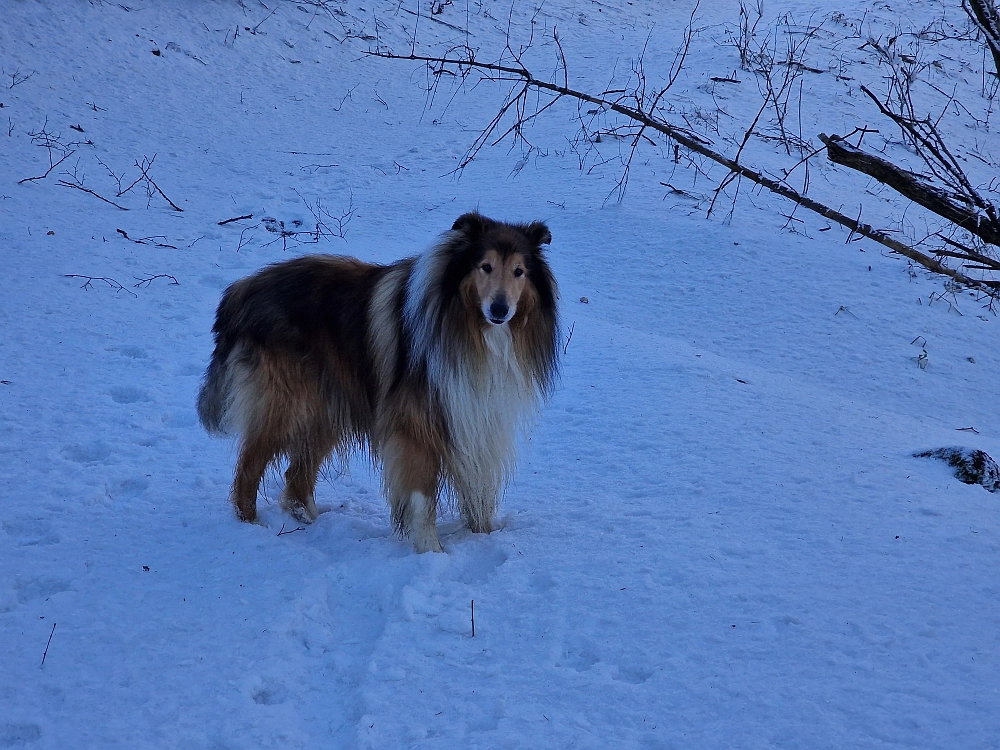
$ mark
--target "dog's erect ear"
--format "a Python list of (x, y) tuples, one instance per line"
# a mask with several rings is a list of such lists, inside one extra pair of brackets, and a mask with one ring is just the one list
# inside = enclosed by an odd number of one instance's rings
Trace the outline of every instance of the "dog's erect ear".
[(536, 245), (547, 245), (551, 243), (552, 237), (550, 230), (544, 223), (536, 221), (526, 227), (525, 232), (530, 241)]
[(452, 230), (463, 234), (470, 242), (479, 237), (492, 222), (487, 218), (476, 212), (471, 212), (463, 215), (458, 218), (453, 225)]

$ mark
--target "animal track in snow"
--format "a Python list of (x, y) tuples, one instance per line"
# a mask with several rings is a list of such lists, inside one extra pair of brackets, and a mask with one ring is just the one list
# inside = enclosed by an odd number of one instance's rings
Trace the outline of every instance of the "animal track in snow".
[(253, 693), (252, 697), (255, 703), (262, 705), (278, 705), (287, 701), (287, 692), (282, 686), (262, 686)]
[(149, 482), (146, 478), (138, 477), (133, 477), (120, 480), (109, 486), (109, 492), (114, 498), (127, 499), (131, 499), (137, 497), (148, 488)]
[(175, 411), (166, 413), (162, 415), (161, 420), (164, 425), (168, 427), (179, 428), (187, 428), (196, 426), (197, 422), (195, 411), (191, 410)]
[(17, 540), (18, 546), (28, 546), (54, 544), (60, 542), (60, 536), (51, 530), (51, 522), (43, 519), (12, 519), (3, 521), (2, 528), (7, 534)]
[(133, 359), (144, 359), (148, 357), (148, 353), (144, 347), (128, 345), (124, 345), (110, 350), (112, 351), (116, 351), (123, 356)]
[(42, 576), (37, 578), (20, 579), (15, 584), (18, 601), (22, 604), (39, 599), (43, 599), (71, 589), (70, 582), (50, 576)]
[(66, 459), (77, 463), (86, 464), (92, 464), (106, 461), (112, 454), (112, 449), (108, 444), (101, 441), (96, 441), (85, 444), (81, 443), (66, 446), (61, 449), (60, 454)]
[(467, 558), (464, 568), (458, 577), (459, 581), (469, 584), (486, 583), (492, 574), (508, 560), (508, 554), (500, 549), (482, 549), (476, 551)]
[(31, 723), (2, 723), (0, 726), (0, 747), (24, 747), (31, 743), (36, 742), (41, 736), (41, 729), (37, 724)]
[(572, 669), (578, 672), (582, 672), (586, 671), (599, 662), (599, 658), (593, 650), (590, 643), (586, 639), (581, 639), (572, 645), (565, 648), (558, 665)]
[(614, 679), (636, 685), (644, 683), (652, 677), (654, 671), (646, 666), (638, 665), (619, 665), (612, 675)]
[(149, 393), (143, 389), (131, 386), (121, 386), (110, 389), (108, 392), (114, 402), (120, 404), (129, 404), (151, 400)]

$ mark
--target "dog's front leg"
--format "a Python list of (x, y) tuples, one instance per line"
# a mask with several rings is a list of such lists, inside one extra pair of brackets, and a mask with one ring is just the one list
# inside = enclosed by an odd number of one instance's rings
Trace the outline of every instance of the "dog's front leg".
[(415, 491), (410, 494), (408, 506), (409, 516), (407, 530), (417, 553), (432, 552), (443, 552), (436, 528), (436, 502), (433, 496), (429, 498), (419, 491)]
[(382, 451), (384, 470), (383, 479), (395, 527), (410, 538), (417, 552), (443, 552), (436, 528), (436, 501), (440, 461), (435, 454), (418, 440), (402, 435), (396, 435), (388, 440)]

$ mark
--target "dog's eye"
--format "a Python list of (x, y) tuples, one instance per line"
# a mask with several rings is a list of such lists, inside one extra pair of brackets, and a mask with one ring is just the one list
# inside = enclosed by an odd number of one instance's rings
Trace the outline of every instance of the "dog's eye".
[(485, 263), (481, 266), (481, 270), (483, 270), (486, 274), (490, 274), (491, 273), (493, 269), (491, 264), (489, 263)]
[(519, 277), (523, 276), (524, 272), (523, 268), (517, 267), (513, 272), (514, 277)]

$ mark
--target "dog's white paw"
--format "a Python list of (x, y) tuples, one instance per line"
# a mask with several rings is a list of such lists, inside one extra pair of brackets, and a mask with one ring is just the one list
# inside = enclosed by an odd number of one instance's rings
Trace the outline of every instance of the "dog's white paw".
[(410, 496), (409, 515), (409, 534), (412, 540), (416, 552), (421, 554), (425, 552), (444, 552), (438, 537), (435, 520), (436, 516), (432, 504), (422, 493), (414, 491)]
[(419, 554), (427, 552), (436, 552), (443, 553), (444, 551), (437, 534), (436, 528), (413, 533), (413, 543), (415, 551)]
[(280, 506), (292, 515), (299, 522), (310, 524), (314, 522), (318, 517), (321, 511), (317, 506), (313, 498), (309, 498), (305, 505), (301, 505), (293, 503), (283, 490), (279, 500)]

